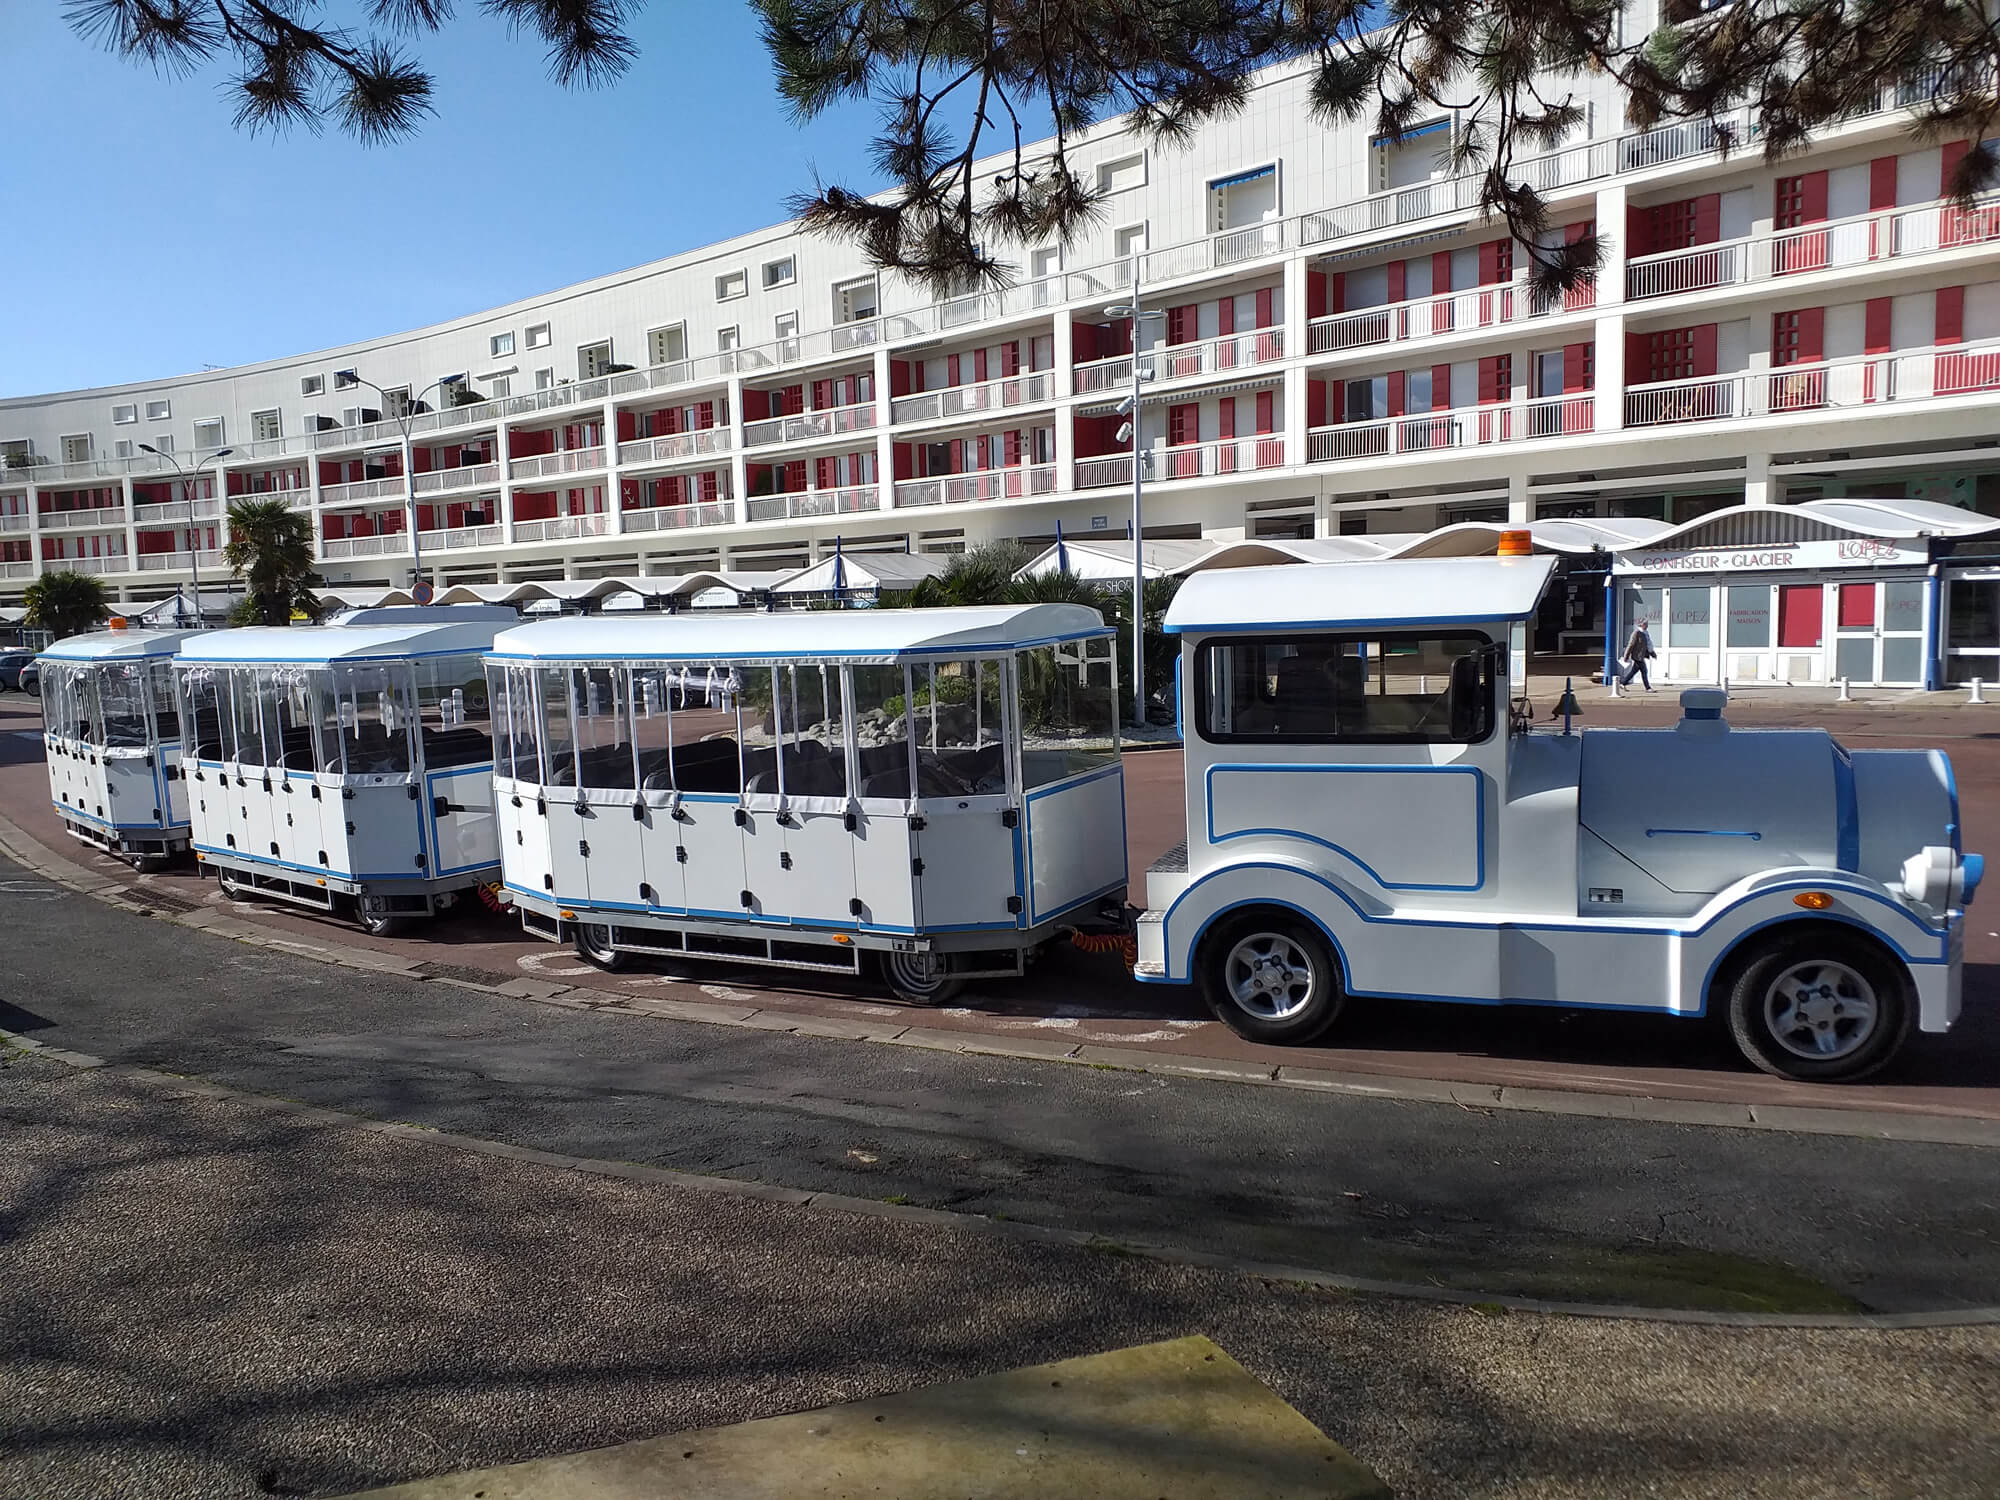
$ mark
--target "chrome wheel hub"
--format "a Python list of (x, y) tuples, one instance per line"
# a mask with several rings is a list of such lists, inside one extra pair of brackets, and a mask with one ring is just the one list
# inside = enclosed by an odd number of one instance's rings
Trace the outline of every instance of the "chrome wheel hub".
[(1880, 1006), (1870, 983), (1854, 969), (1837, 961), (1807, 961), (1790, 966), (1767, 986), (1763, 1014), (1771, 1036), (1784, 1050), (1805, 1059), (1827, 1060), (1845, 1057), (1867, 1044), (1879, 1024)]

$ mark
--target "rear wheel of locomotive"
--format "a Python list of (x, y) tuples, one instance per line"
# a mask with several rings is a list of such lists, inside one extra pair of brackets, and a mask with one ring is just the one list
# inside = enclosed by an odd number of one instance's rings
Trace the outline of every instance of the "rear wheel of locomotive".
[(1904, 964), (1871, 938), (1817, 923), (1791, 935), (1780, 929), (1754, 940), (1756, 947), (1745, 956), (1726, 998), (1726, 1017), (1732, 1037), (1751, 1065), (1776, 1077), (1813, 1082), (1855, 1081), (1874, 1073), (1891, 1061), (1907, 1039), (1915, 1021), (1914, 989)]
[(949, 954), (889, 951), (880, 954), (880, 967), (884, 981), (896, 996), (913, 1004), (935, 1006), (944, 1004), (961, 990), (965, 981), (952, 975)]
[(1204, 941), (1197, 963), (1203, 995), (1215, 1016), (1246, 1040), (1283, 1045), (1298, 1045), (1313, 1041), (1336, 1022), (1347, 1000), (1343, 977), (1331, 946), (1318, 928), (1287, 912), (1263, 910), (1223, 919)]

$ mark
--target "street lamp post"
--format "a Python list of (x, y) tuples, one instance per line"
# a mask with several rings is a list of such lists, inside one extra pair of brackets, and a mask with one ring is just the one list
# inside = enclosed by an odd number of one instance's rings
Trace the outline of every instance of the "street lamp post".
[(1140, 259), (1135, 253), (1131, 269), (1131, 302), (1105, 308), (1107, 317), (1130, 320), (1132, 377), (1130, 393), (1119, 406), (1119, 415), (1126, 417), (1131, 446), (1133, 476), (1132, 523), (1134, 549), (1133, 574), (1132, 667), (1134, 699), (1134, 726), (1140, 729), (1147, 727), (1143, 639), (1145, 570), (1143, 558), (1143, 525), (1142, 521), (1143, 463), (1141, 407), (1142, 382), (1152, 374), (1142, 373), (1139, 346), (1139, 330), (1143, 320), (1165, 318), (1164, 310), (1143, 308), (1140, 295)]
[[(196, 522), (195, 505), (196, 499), (194, 482), (201, 470), (211, 463), (218, 463), (233, 452), (233, 447), (222, 448), (193, 465), (192, 469), (185, 468), (172, 456), (150, 444), (140, 443), (139, 448), (166, 462), (182, 478), (186, 488), (189, 507), (189, 523), (190, 561), (195, 609), (196, 629), (202, 628), (203, 612), (199, 591), (199, 566), (200, 534)], [(221, 501), (219, 485), (217, 499)]]
[[(391, 412), (401, 435), (401, 458), (412, 547), (412, 575), (418, 583), (423, 579), (421, 556), (420, 525), (414, 482), (413, 448), (410, 420), (415, 408), (434, 390), (441, 392), (445, 386), (463, 383), (466, 377), (461, 374), (440, 378), (407, 399), (403, 410)], [(337, 377), (374, 390), (383, 399), (385, 411), (392, 405), (387, 391), (350, 369), (335, 372)]]

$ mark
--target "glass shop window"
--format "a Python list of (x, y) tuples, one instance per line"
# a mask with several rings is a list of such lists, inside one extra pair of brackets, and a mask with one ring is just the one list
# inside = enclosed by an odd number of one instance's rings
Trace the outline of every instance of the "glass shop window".
[(1020, 653), (1015, 660), (1023, 789), (1030, 789), (1100, 769), (1117, 761), (1119, 712), (1113, 639), (1106, 638), (1038, 648)]
[(1733, 649), (1765, 649), (1772, 645), (1772, 588), (1768, 585), (1730, 585), (1727, 591), (1726, 645)]
[(956, 797), (1005, 793), (1007, 785), (1003, 664), (997, 661), (920, 663), (909, 668), (910, 691), (905, 703), (916, 747), (917, 793), (919, 797)]
[(1668, 645), (1675, 647), (1705, 648), (1711, 644), (1712, 589), (1705, 587), (1695, 588), (1675, 588), (1668, 591)]
[(1317, 635), (1208, 642), (1196, 670), (1198, 721), (1203, 737), (1213, 742), (1400, 743), (1476, 743), (1488, 737), (1495, 724), (1496, 685), (1505, 672), (1504, 649), (1478, 635), (1463, 633), (1439, 636), (1387, 636), (1367, 638)]
[(479, 656), (466, 655), (419, 659), (415, 664), (418, 712), (425, 767), (431, 770), (485, 764), (493, 759), (493, 743), (490, 693)]

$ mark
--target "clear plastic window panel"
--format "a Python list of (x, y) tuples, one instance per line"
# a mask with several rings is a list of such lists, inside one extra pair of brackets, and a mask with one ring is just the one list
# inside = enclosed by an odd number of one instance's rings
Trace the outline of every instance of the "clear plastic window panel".
[(553, 787), (572, 787), (577, 784), (573, 734), (570, 719), (570, 667), (539, 668), (537, 674), (541, 704), (539, 720), (543, 752), (544, 784)]
[(672, 774), (674, 788), (686, 794), (738, 794), (744, 782), (743, 720), (756, 711), (744, 709), (744, 676), (728, 663), (681, 663), (662, 670), (661, 684), (672, 716), (671, 733), (674, 744)]
[(151, 709), (155, 719), (155, 739), (158, 744), (167, 745), (178, 743), (180, 737), (179, 718), (171, 665), (166, 661), (156, 661), (149, 664), (147, 675)]
[(424, 767), (429, 770), (486, 764), (494, 758), (493, 727), (488, 684), (478, 655), (420, 658), (414, 665)]
[(742, 760), (742, 789), (745, 794), (775, 796), (782, 792), (779, 780), (776, 710), (776, 668), (740, 666), (730, 669), (731, 696), (737, 707)]
[(1118, 754), (1118, 708), (1113, 639), (1106, 638), (1037, 648), (1021, 653), (1017, 659), (1022, 745), (1023, 788), (1034, 788), (1115, 764)]
[(149, 690), (145, 664), (113, 662), (100, 665), (94, 673), (100, 706), (103, 744), (115, 749), (144, 749), (149, 743)]
[(484, 668), (490, 713), (490, 724), (493, 740), (494, 770), (496, 777), (509, 778), (513, 776), (513, 712), (508, 693), (508, 671), (503, 667), (489, 666)]
[(843, 716), (840, 668), (836, 665), (814, 664), (778, 668), (777, 675), (781, 729), (780, 773), (786, 796), (843, 798), (847, 795), (846, 738)]
[(316, 749), (316, 710), (310, 669), (298, 667), (265, 668), (260, 674), (259, 687), (264, 703), (267, 766), (310, 774), (319, 769), (319, 756)]
[(1206, 645), (1196, 673), (1201, 731), (1207, 739), (1320, 743), (1469, 743), (1484, 739), (1492, 730), (1496, 681), (1503, 675), (1500, 648), (1475, 635), (1363, 638), (1319, 636), (1231, 641)]
[(260, 766), (264, 764), (264, 727), (262, 707), (258, 691), (255, 668), (242, 667), (229, 669), (232, 712), (234, 762), (242, 766)]
[(623, 669), (608, 667), (573, 668), (569, 682), (573, 701), (579, 786), (590, 789), (632, 792), (636, 785), (632, 742), (625, 700), (629, 676)]
[(307, 675), (307, 686), (316, 733), (314, 737), (316, 758), (314, 769), (323, 774), (340, 775), (344, 772), (342, 723), (340, 713), (340, 698), (333, 672), (326, 668), (314, 668)]
[(197, 760), (220, 762), (228, 758), (230, 714), (227, 671), (205, 666), (188, 669), (180, 674), (179, 682), (183, 703), (183, 742), (187, 752)]
[(909, 687), (904, 667), (859, 665), (849, 668), (853, 707), (857, 770), (857, 795), (870, 799), (906, 801), (912, 796), (912, 777), (910, 720), (904, 711)]
[(908, 711), (916, 747), (917, 789), (919, 797), (958, 797), (1006, 792), (1006, 754), (1003, 663), (996, 661), (949, 661), (911, 665)]
[(673, 759), (675, 728), (672, 704), (674, 693), (674, 670), (665, 666), (630, 668), (627, 690), (633, 717), (633, 734), (640, 785), (644, 791), (665, 792), (674, 790)]
[(336, 669), (337, 708), (346, 775), (350, 777), (407, 777), (410, 773), (414, 707), (409, 670), (403, 663), (377, 666), (351, 666)]

